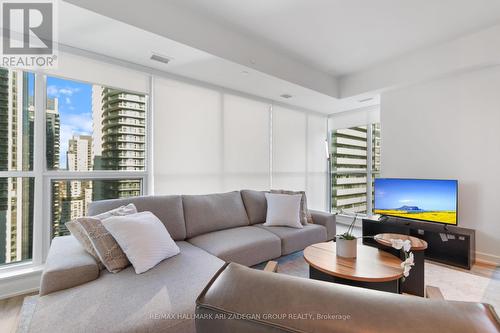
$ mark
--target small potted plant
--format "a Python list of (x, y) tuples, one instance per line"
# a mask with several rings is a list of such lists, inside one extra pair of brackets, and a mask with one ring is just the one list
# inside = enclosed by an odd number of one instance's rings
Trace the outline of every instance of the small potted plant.
[(356, 258), (357, 252), (357, 237), (353, 235), (353, 231), (354, 225), (357, 219), (357, 214), (355, 214), (351, 223), (349, 226), (347, 231), (342, 234), (336, 236), (336, 252), (337, 256), (347, 258)]

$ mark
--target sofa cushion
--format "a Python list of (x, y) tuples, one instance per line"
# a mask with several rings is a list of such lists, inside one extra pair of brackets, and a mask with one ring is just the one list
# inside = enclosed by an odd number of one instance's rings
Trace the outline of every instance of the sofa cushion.
[(157, 195), (153, 196), (145, 196), (121, 199), (97, 201), (90, 203), (89, 208), (89, 215), (96, 215), (133, 202), (139, 212), (144, 211), (150, 211), (160, 219), (167, 229), (172, 238), (176, 241), (184, 240), (186, 237), (186, 230), (183, 211), (182, 198), (180, 195)]
[(249, 266), (255, 265), (262, 262), (279, 257), (281, 254), (281, 242), (279, 238), (273, 234), (261, 228), (250, 226), (241, 227), (212, 232), (188, 239), (189, 242), (228, 262), (234, 262)]
[(321, 242), (325, 242), (327, 239), (327, 229), (321, 225), (309, 224), (304, 225), (302, 229), (291, 228), (287, 227), (270, 227), (259, 224), (255, 227), (259, 227), (273, 233), (281, 239), (281, 249), (282, 255), (286, 255), (298, 251), (302, 250), (309, 245)]
[(267, 203), (265, 195), (265, 191), (246, 190), (242, 190), (241, 195), (250, 223), (251, 224), (264, 223), (266, 219), (267, 209)]
[(249, 225), (249, 221), (239, 191), (204, 195), (182, 195), (186, 225), (187, 238), (191, 238), (205, 233), (241, 226)]
[(131, 266), (116, 274), (103, 271), (100, 278), (77, 287), (40, 297), (30, 325), (30, 332), (44, 333), (55, 332), (167, 332), (171, 333), (184, 332), (195, 332), (193, 316), (196, 298), (224, 262), (209, 253), (186, 242), (176, 242), (182, 251), (176, 256), (163, 261), (150, 270), (140, 275), (136, 274)]
[(72, 288), (96, 279), (99, 277), (99, 268), (95, 259), (87, 252), (83, 248), (73, 236), (60, 236), (53, 239), (41, 279), (40, 290), (40, 295), (44, 295), (68, 288)]

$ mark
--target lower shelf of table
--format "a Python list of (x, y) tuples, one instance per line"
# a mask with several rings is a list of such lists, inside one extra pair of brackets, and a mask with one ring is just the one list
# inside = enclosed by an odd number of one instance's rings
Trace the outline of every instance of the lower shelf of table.
[(351, 280), (343, 278), (333, 276), (325, 273), (310, 266), (309, 269), (309, 275), (311, 279), (319, 280), (323, 281), (337, 283), (352, 286), (395, 293), (400, 293), (400, 279), (382, 282), (370, 282)]

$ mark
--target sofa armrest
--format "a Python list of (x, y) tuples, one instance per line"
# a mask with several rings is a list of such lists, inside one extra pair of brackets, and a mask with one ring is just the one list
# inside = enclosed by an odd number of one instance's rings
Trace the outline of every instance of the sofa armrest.
[(72, 236), (62, 236), (53, 239), (41, 278), (40, 292), (40, 296), (46, 295), (57, 291), (77, 286), (94, 280), (98, 278), (100, 271), (97, 263), (93, 257), (85, 251), (76, 239)]
[(385, 292), (321, 281), (312, 280), (281, 274), (271, 274), (230, 262), (220, 269), (201, 293), (196, 302), (196, 316), (195, 321), (197, 333), (208, 333), (213, 332), (224, 333), (237, 332), (241, 333), (266, 332), (375, 332), (394, 333), (435, 332), (446, 333), (469, 332), (499, 333), (500, 322), (493, 308), (489, 305), (480, 303), (434, 300)]
[(311, 214), (313, 221), (314, 224), (316, 224), (324, 226), (327, 230), (327, 240), (331, 240), (335, 238), (336, 232), (336, 215), (327, 212), (314, 210), (309, 210)]

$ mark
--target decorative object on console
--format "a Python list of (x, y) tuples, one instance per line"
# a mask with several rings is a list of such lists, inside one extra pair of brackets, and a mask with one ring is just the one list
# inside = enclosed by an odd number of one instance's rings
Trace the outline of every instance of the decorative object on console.
[(267, 202), (267, 214), (264, 226), (283, 226), (302, 229), (303, 227), (300, 221), (299, 215), (302, 196), (301, 194), (282, 194), (266, 193), (265, 195)]
[(400, 264), (403, 269), (403, 283), (405, 278), (409, 276), (409, 273), (411, 269), (414, 264), (414, 256), (412, 252), (410, 252), (411, 248), (411, 243), (409, 239), (404, 240), (397, 238), (391, 238), (390, 240), (391, 246), (395, 249), (399, 250), (403, 253), (404, 257), (404, 261)]
[(162, 222), (152, 212), (146, 211), (140, 213), (123, 216), (114, 216), (104, 220), (103, 223), (106, 228), (116, 240), (129, 260), (132, 264), (137, 274), (145, 272), (152, 268), (165, 259), (175, 256), (181, 251), (173, 240)]
[[(407, 264), (414, 263), (411, 267), (411, 273), (409, 276), (405, 276), (402, 282), (402, 292), (422, 297), (425, 297), (425, 268), (424, 253), (428, 246), (427, 242), (419, 238), (403, 234), (393, 233), (382, 233), (374, 236), (373, 238), (380, 249), (388, 252), (400, 257)], [(406, 249), (400, 247), (403, 241), (408, 241), (410, 245), (406, 244)], [(392, 245), (397, 241), (397, 247)], [(409, 258), (409, 250), (411, 252), (411, 259)], [(363, 240), (368, 240), (371, 238), (367, 237)]]

